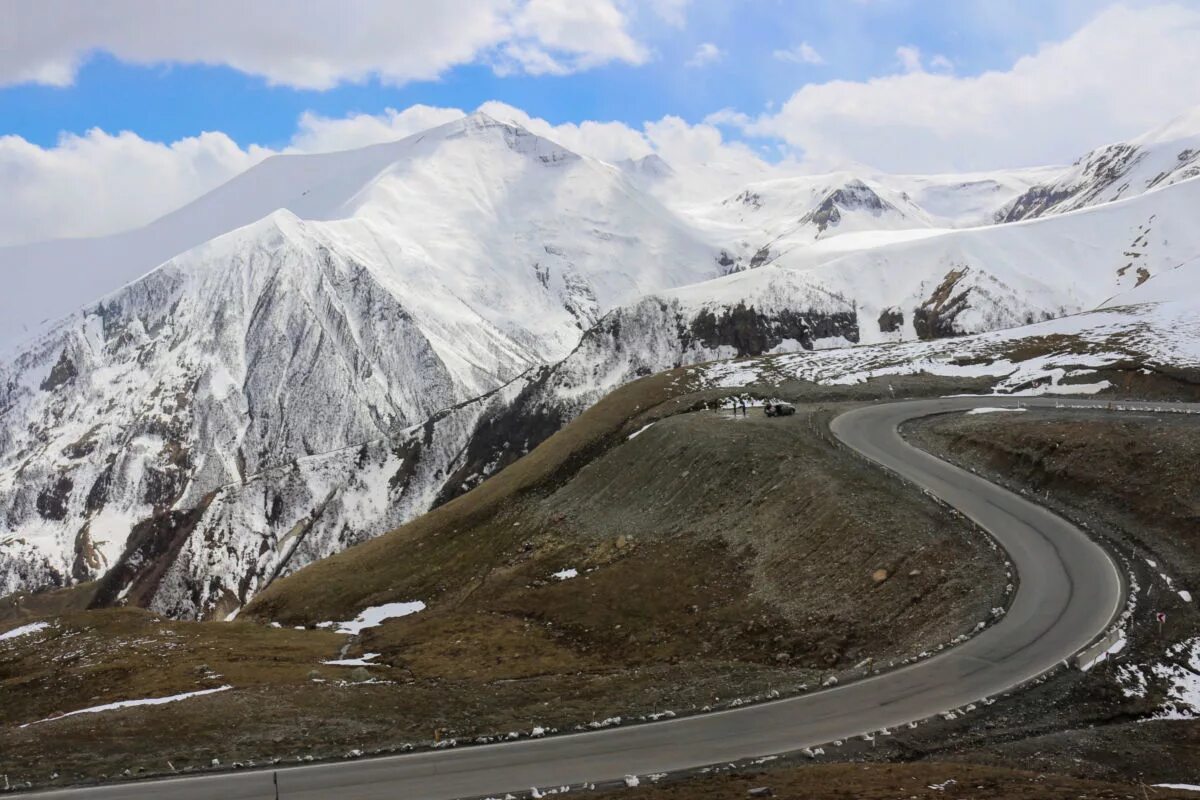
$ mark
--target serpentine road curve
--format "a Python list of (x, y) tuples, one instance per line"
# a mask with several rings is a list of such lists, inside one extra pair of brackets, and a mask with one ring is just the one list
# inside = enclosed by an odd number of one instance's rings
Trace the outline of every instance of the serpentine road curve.
[[(1071, 523), (1013, 493), (903, 442), (897, 426), (915, 418), (1015, 402), (1010, 398), (966, 397), (882, 403), (857, 408), (834, 418), (830, 429), (844, 444), (958, 509), (992, 534), (1008, 553), (1020, 580), (1008, 614), (969, 641), (914, 664), (845, 685), (758, 705), (641, 725), (508, 743), (279, 769), (279, 795), (286, 800), (395, 800), (441, 800), (619, 779), (624, 775), (668, 772), (798, 750), (929, 717), (1017, 687), (1065, 661), (1101, 635), (1121, 610), (1125, 586), (1120, 572), (1107, 553)], [(275, 797), (271, 771), (247, 771), (40, 793), (38, 797), (74, 800), (141, 800), (167, 796), (177, 800), (268, 800)], [(1103, 406), (1103, 402), (1029, 399), (1021, 403), (1040, 407)], [(1121, 403), (1123, 407), (1153, 410), (1154, 404)], [(1170, 404), (1179, 409), (1200, 410), (1198, 405)]]

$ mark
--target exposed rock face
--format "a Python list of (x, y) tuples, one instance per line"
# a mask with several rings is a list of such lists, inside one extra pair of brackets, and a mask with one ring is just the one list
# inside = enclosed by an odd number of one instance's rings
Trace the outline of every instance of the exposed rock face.
[(803, 349), (813, 349), (815, 339), (840, 337), (850, 342), (858, 342), (857, 318), (852, 310), (829, 313), (810, 313), (788, 309), (772, 314), (762, 313), (739, 302), (736, 306), (723, 308), (715, 312), (710, 309), (703, 309), (692, 318), (681, 338), (681, 346), (686, 352), (696, 341), (705, 348), (714, 351), (724, 347), (732, 348), (740, 355), (762, 355), (789, 340), (798, 342)]
[[(360, 266), (308, 241), (300, 229), (266, 226), (232, 243), (231, 257), (206, 270), (185, 262), (161, 269), (71, 319), (0, 373), (10, 389), (0, 454), (0, 529), (58, 540), (58, 547), (6, 547), (3, 558), (26, 562), (20, 569), (0, 564), (0, 593), (32, 585), (59, 585), (71, 579), (96, 577), (118, 564), (136, 566), (113, 575), (141, 576), (145, 563), (182, 551), (181, 530), (192, 530), (199, 539), (216, 536), (209, 525), (251, 522), (228, 505), (229, 493), (255, 475), (293, 465), (298, 457), (328, 453), (353, 442), (380, 439), (461, 400), (460, 391), (404, 308)], [(308, 508), (276, 509), (276, 525), (291, 525), (288, 515), (303, 516)], [(205, 498), (217, 491), (221, 509), (207, 509)], [(219, 550), (206, 555), (206, 571), (220, 561)], [(165, 525), (170, 527), (170, 547), (159, 547)], [(374, 324), (361, 328), (354, 320), (365, 316)], [(270, 534), (270, 526), (242, 528)]]
[(956, 318), (967, 309), (970, 288), (960, 287), (960, 283), (969, 272), (967, 268), (950, 271), (933, 293), (921, 306), (914, 310), (914, 326), (918, 337), (924, 340), (960, 335), (961, 331), (955, 327)]
[(462, 467), (448, 479), (437, 502), (450, 500), (526, 453), (611, 390), (630, 380), (677, 366), (730, 357), (813, 348), (822, 344), (822, 338), (856, 343), (859, 334), (854, 306), (849, 301), (822, 293), (792, 295), (788, 307), (747, 305), (743, 302), (694, 308), (670, 295), (647, 298), (611, 312), (585, 334), (577, 349), (562, 362), (534, 373), (510, 391), (510, 401), (495, 404), (480, 419), (471, 437)]
[(44, 519), (58, 521), (63, 520), (67, 514), (67, 506), (73, 486), (73, 481), (65, 474), (59, 476), (48, 486), (38, 494), (36, 505), (37, 511)]
[(895, 207), (885, 201), (873, 190), (860, 180), (854, 180), (831, 192), (814, 208), (799, 220), (802, 225), (811, 224), (817, 228), (818, 233), (824, 233), (827, 228), (835, 227), (840, 223), (843, 211), (865, 211), (875, 215), (881, 214), (887, 211), (896, 211)]
[(1054, 182), (1033, 187), (996, 213), (995, 221), (999, 223), (1010, 222), (1079, 209), (1088, 206), (1133, 196), (1200, 175), (1200, 147), (1196, 133), (1185, 124), (1179, 130), (1167, 129), (1149, 134), (1131, 142), (1108, 145), (1092, 151), (1075, 163), (1072, 168)]
[(40, 389), (44, 391), (51, 391), (73, 380), (78, 373), (65, 348), (60, 357), (46, 378), (40, 385)]
[(904, 316), (902, 311), (893, 306), (884, 309), (880, 314), (878, 318), (879, 329), (881, 333), (894, 333), (900, 331), (904, 322)]

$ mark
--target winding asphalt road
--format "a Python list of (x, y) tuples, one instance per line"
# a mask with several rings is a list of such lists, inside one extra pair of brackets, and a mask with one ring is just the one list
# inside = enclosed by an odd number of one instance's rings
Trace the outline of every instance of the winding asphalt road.
[[(625, 775), (668, 772), (792, 751), (922, 719), (1013, 689), (1063, 662), (1098, 637), (1116, 616), (1123, 601), (1123, 577), (1107, 553), (1072, 524), (1021, 497), (904, 443), (897, 426), (915, 418), (984, 406), (1013, 405), (1012, 398), (935, 399), (875, 404), (844, 413), (832, 422), (832, 431), (843, 443), (961, 511), (994, 536), (1008, 553), (1021, 581), (1008, 613), (997, 623), (965, 643), (920, 662), (861, 681), (769, 703), (650, 724), (502, 744), (279, 769), (280, 796), (286, 800), (420, 800), (439, 800), (617, 779)], [(251, 771), (42, 793), (38, 797), (78, 800), (145, 800), (167, 796), (176, 800), (268, 800), (275, 797), (271, 771)], [(1095, 401), (1025, 400), (1024, 405), (1096, 406)]]

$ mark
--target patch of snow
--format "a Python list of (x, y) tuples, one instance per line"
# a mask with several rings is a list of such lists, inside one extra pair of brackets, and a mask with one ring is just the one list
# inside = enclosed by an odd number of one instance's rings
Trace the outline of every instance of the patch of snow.
[(653, 421), (628, 436), (626, 440), (631, 440), (635, 438), (647, 430), (655, 424)]
[(578, 570), (575, 568), (568, 568), (552, 574), (552, 577), (560, 581), (567, 580), (578, 576)]
[(232, 689), (231, 684), (215, 688), (184, 693), (165, 697), (122, 701), (81, 709), (56, 716), (21, 725), (22, 728), (80, 714), (101, 712), (139, 706), (156, 706), (196, 697), (214, 694)]
[(389, 619), (403, 617), (424, 610), (426, 606), (421, 600), (410, 602), (396, 602), (368, 608), (363, 611), (353, 620), (338, 622), (327, 622), (319, 623), (318, 627), (326, 628), (336, 626), (336, 632), (351, 635), (357, 635), (363, 630), (377, 626)]
[(370, 663), (373, 659), (378, 657), (380, 653), (367, 653), (358, 658), (341, 659), (322, 661), (321, 664), (336, 666), (362, 666), (366, 667), (377, 666), (383, 666), (378, 664)]
[(1005, 412), (1023, 412), (1027, 410), (1023, 408), (1005, 407), (977, 407), (966, 412), (966, 415), (975, 415)]
[(45, 622), (34, 622), (10, 630), (0, 634), (0, 641), (12, 639), (22, 636), (38, 632), (47, 628), (49, 624)]
[(737, 388), (757, 382), (759, 378), (759, 364), (755, 362), (726, 362), (710, 366), (706, 371), (706, 377), (710, 385), (717, 388)]
[(1188, 603), (1192, 602), (1192, 596), (1189, 591), (1185, 590), (1179, 590), (1178, 594), (1183, 601)]
[(1151, 669), (1156, 676), (1169, 682), (1168, 698), (1164, 706), (1164, 711), (1157, 717), (1161, 719), (1195, 719), (1200, 713), (1200, 637), (1186, 642), (1181, 642), (1171, 647), (1168, 652), (1175, 656), (1185, 656), (1186, 663), (1181, 665), (1166, 663), (1154, 665)]
[(1106, 660), (1109, 656), (1119, 654), (1128, 643), (1123, 631), (1120, 637), (1108, 648), (1089, 661), (1079, 666), (1080, 670), (1085, 672)]
[(1166, 788), (1179, 790), (1200, 792), (1200, 785), (1169, 783), (1152, 784), (1152, 786), (1156, 788)]

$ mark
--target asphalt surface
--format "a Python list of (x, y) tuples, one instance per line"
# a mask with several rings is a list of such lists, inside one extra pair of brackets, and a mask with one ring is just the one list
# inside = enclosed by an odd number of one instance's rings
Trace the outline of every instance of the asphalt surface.
[[(509, 743), (279, 769), (279, 796), (285, 800), (395, 800), (442, 800), (619, 779), (623, 776), (670, 772), (797, 750), (919, 720), (1010, 690), (1062, 663), (1101, 634), (1121, 608), (1124, 593), (1122, 575), (1106, 552), (1072, 524), (1015, 494), (906, 444), (898, 435), (898, 426), (909, 419), (984, 406), (1014, 405), (1014, 399), (990, 397), (919, 400), (865, 406), (838, 416), (830, 427), (841, 442), (958, 509), (991, 533), (1007, 551), (1019, 577), (1019, 586), (1007, 615), (967, 642), (918, 663), (846, 685), (773, 702), (656, 723)], [(77, 800), (142, 800), (167, 796), (176, 800), (260, 800), (276, 797), (271, 771), (247, 771), (40, 793), (37, 797)], [(1024, 405), (1096, 407), (1096, 401), (1022, 399)], [(1121, 404), (1153, 410), (1155, 404)]]

